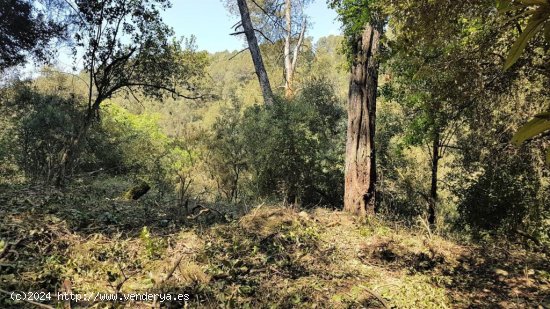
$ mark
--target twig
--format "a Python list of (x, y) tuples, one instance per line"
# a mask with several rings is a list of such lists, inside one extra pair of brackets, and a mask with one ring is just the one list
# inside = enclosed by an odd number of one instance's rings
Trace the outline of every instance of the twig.
[(120, 263), (117, 263), (117, 265), (120, 271), (124, 278), (123, 279), (123, 280), (116, 285), (116, 291), (117, 293), (121, 291), (123, 285), (137, 273), (137, 272), (128, 275), (127, 277), (123, 269), (120, 265)]
[(429, 224), (420, 216), (419, 215), (419, 219), (422, 224), (427, 231), (428, 233), (428, 238), (431, 240), (433, 237), (431, 229)]
[(531, 235), (521, 230), (517, 229), (513, 231), (513, 232), (525, 238), (534, 242), (537, 246), (541, 246), (542, 245), (540, 241), (538, 239)]
[[(31, 300), (25, 299), (27, 298), (22, 298), (21, 300), (29, 303), (42, 308), (52, 309), (56, 309), (55, 308), (49, 305), (44, 304), (40, 303)], [(10, 296), (10, 298), (12, 293), (11, 293), (7, 291), (0, 289), (0, 293), (1, 292), (5, 294)]]
[(228, 60), (231, 60), (243, 52), (249, 49), (248, 47), (244, 49), (243, 49), (235, 54), (236, 55), (231, 56)]
[(14, 264), (6, 264), (0, 263), (0, 267), (4, 267), (8, 268), (9, 267), (14, 268), (17, 266)]
[(370, 294), (376, 298), (384, 307), (385, 308), (390, 308), (390, 306), (383, 297), (382, 297), (378, 294), (367, 287), (362, 285), (359, 285), (359, 287), (363, 289)]
[[(186, 253), (182, 253), (176, 262), (163, 280), (160, 281), (158, 285), (161, 285), (172, 277), (182, 260), (185, 254), (190, 254), (193, 252), (184, 252)], [(157, 300), (156, 296), (151, 306), (151, 308), (155, 308)]]
[[(182, 254), (173, 266), (169, 273), (167, 274), (165, 278), (161, 283), (162, 283), (170, 279), (181, 262), (184, 256), (184, 254)], [(188, 252), (187, 254), (189, 254)]]
[(19, 245), (19, 243), (25, 238), (19, 238), (13, 243), (7, 243), (5, 247), (3, 249), (1, 253), (0, 251), (0, 259), (2, 258), (10, 252), (12, 252), (12, 250), (9, 250), (13, 247), (14, 248)]
[(195, 219), (201, 215), (201, 214), (209, 212), (214, 212), (221, 216), (224, 220), (228, 222), (230, 221), (225, 214), (213, 208), (209, 208), (199, 204), (198, 205), (194, 207), (191, 211), (191, 213), (195, 212), (196, 209), (202, 208), (197, 215), (192, 216), (188, 216), (187, 218), (192, 220)]

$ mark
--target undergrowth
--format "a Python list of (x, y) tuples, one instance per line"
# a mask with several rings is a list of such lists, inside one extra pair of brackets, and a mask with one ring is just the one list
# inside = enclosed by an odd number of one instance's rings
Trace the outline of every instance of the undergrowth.
[[(408, 228), (378, 219), (362, 220), (341, 212), (321, 209), (307, 212), (274, 205), (261, 205), (231, 220), (207, 213), (200, 216), (182, 214), (174, 205), (150, 198), (137, 201), (125, 201), (117, 199), (123, 187), (102, 186), (97, 183), (82, 191), (75, 189), (62, 193), (50, 188), (21, 186), (0, 192), (0, 283), (2, 291), (61, 291), (69, 284), (73, 293), (186, 293), (190, 295), (187, 307), (217, 308), (436, 308), (498, 307), (507, 308), (547, 306), (550, 281), (547, 258), (544, 254), (530, 252), (502, 243), (485, 244), (461, 243), (430, 234), (419, 228)], [(150, 308), (154, 305), (170, 308), (181, 308), (185, 303), (126, 303), (99, 302), (95, 303), (73, 303), (71, 308), (88, 307), (103, 308), (107, 307)], [(19, 308), (33, 305), (10, 300), (8, 295), (2, 294), (0, 304), (2, 308)]]

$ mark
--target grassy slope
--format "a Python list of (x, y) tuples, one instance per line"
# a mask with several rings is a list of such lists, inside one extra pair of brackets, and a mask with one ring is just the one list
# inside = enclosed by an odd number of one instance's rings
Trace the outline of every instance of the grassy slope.
[[(301, 212), (293, 209), (263, 205), (257, 207), (247, 214), (225, 223), (216, 213), (206, 212), (194, 219), (188, 219), (171, 203), (156, 203), (152, 198), (129, 202), (116, 199), (128, 184), (116, 179), (85, 185), (81, 184), (65, 192), (35, 187), (0, 187), (0, 289), (7, 291), (58, 291), (66, 279), (70, 280), (72, 292), (178, 292), (191, 294), (191, 307), (276, 307), (359, 308), (363, 307), (432, 308), (498, 307), (509, 308), (532, 308), (548, 304), (550, 289), (549, 266), (544, 255), (531, 253), (506, 245), (487, 245), (461, 244), (435, 236), (430, 238), (423, 231), (377, 221), (364, 222), (344, 213), (319, 209), (312, 212)], [(0, 295), (0, 307), (20, 307), (25, 304), (12, 302), (4, 295)], [(151, 308), (151, 303), (125, 304), (130, 308)], [(180, 308), (182, 304), (165, 304)], [(73, 308), (86, 305), (73, 303)], [(107, 304), (94, 304), (102, 308)]]

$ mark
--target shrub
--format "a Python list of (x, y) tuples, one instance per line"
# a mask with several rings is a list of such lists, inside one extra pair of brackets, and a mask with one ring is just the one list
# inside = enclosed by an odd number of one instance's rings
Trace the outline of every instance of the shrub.
[[(248, 178), (241, 177), (240, 181), (251, 196), (283, 199), (290, 203), (298, 202), (307, 206), (318, 204), (340, 206), (343, 193), (343, 149), (344, 137), (343, 112), (331, 86), (323, 80), (315, 80), (305, 87), (299, 96), (289, 102), (278, 97), (271, 107), (254, 106), (245, 110), (241, 117), (238, 111), (231, 113), (229, 118), (219, 118), (214, 128), (215, 132), (210, 147), (214, 157), (224, 158), (215, 162), (225, 164), (226, 169), (214, 168), (221, 171), (238, 171), (242, 174), (242, 170), (246, 169)], [(223, 186), (230, 187), (230, 180), (225, 176), (218, 176)], [(233, 172), (233, 183), (239, 177)]]

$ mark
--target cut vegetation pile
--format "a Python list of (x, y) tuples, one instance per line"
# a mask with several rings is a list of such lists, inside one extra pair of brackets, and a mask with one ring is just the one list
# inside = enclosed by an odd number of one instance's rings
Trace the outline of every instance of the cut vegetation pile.
[[(66, 194), (44, 189), (3, 187), (0, 196), (0, 285), (3, 292), (22, 291), (59, 292), (70, 288), (73, 293), (144, 293), (186, 293), (190, 295), (189, 307), (282, 308), (296, 307), (311, 308), (454, 308), (477, 307), (532, 308), (548, 306), (550, 287), (547, 256), (504, 245), (465, 245), (431, 235), (419, 229), (405, 228), (375, 220), (363, 221), (343, 213), (320, 209), (309, 212), (274, 206), (260, 205), (245, 215), (226, 222), (215, 216), (201, 221), (195, 216), (175, 215), (174, 208), (151, 200), (123, 201), (114, 198), (87, 200), (82, 191)], [(106, 306), (135, 308), (157, 306), (180, 308), (184, 303), (155, 302), (125, 303), (73, 303), (72, 308), (94, 306), (101, 309)], [(34, 305), (10, 300), (8, 295), (1, 293), (0, 304), (2, 308), (29, 306)], [(99, 193), (88, 187), (87, 194)]]

